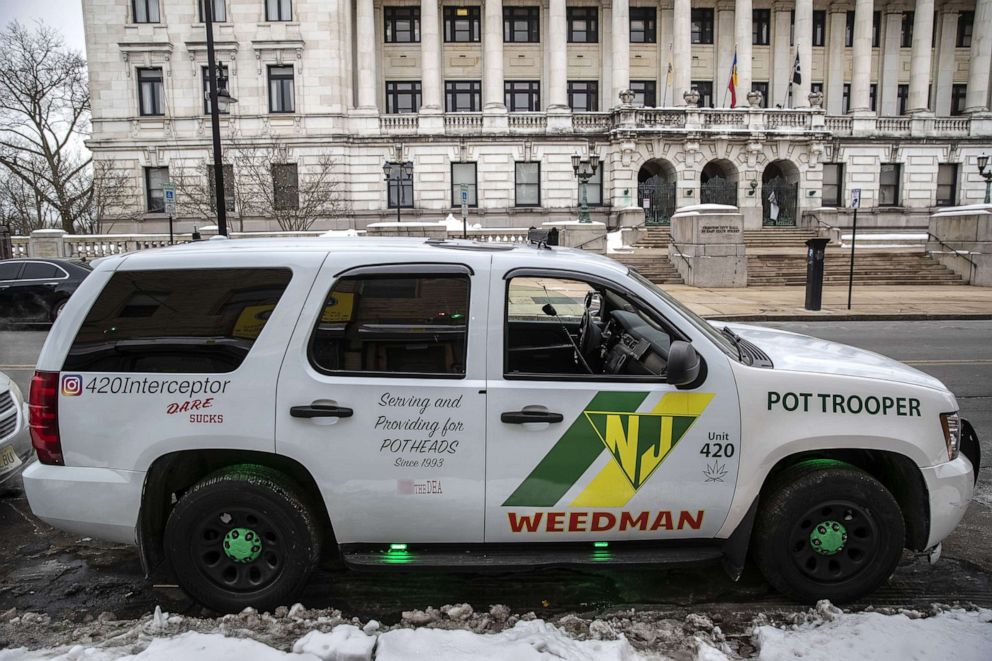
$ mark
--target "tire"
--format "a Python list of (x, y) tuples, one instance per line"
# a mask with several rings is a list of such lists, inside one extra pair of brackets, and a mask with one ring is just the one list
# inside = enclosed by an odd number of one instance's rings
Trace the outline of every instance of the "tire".
[(68, 298), (64, 298), (55, 302), (50, 311), (49, 315), (50, 321), (54, 323), (60, 315), (68, 300)]
[(320, 558), (320, 526), (297, 486), (276, 471), (256, 466), (240, 466), (213, 474), (195, 485), (184, 494), (170, 514), (165, 531), (165, 553), (172, 564), (178, 584), (197, 602), (218, 612), (238, 612), (250, 606), (264, 612), (295, 602)]
[(891, 493), (877, 479), (846, 463), (828, 467), (801, 465), (787, 470), (770, 486), (769, 495), (763, 499), (752, 537), (752, 552), (757, 565), (770, 585), (780, 592), (800, 602), (812, 604), (821, 599), (828, 599), (836, 603), (850, 602), (871, 593), (891, 576), (900, 559), (905, 542), (905, 526), (901, 510)]

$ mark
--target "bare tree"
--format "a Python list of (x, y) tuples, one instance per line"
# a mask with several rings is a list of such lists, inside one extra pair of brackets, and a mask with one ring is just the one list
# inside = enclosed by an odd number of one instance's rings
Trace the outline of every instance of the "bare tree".
[(33, 230), (48, 228), (56, 224), (54, 212), (43, 196), (38, 193), (40, 182), (34, 181), (32, 186), (23, 179), (3, 169), (0, 173), (0, 224), (9, 226), (14, 235), (28, 236)]
[(60, 34), (52, 28), (39, 24), (32, 30), (15, 21), (0, 31), (0, 142), (0, 164), (25, 185), (57, 215), (63, 230), (73, 232), (78, 221), (86, 217), (92, 193), (87, 174), (91, 159), (83, 154), (79, 138), (88, 127), (90, 106), (85, 61), (80, 54), (67, 48)]
[(98, 160), (93, 162), (91, 170), (81, 182), (92, 190), (88, 204), (76, 223), (77, 232), (84, 234), (98, 234), (109, 233), (117, 222), (134, 221), (139, 220), (144, 213), (140, 203), (140, 187), (131, 172), (124, 168), (116, 166), (112, 161)]
[[(216, 198), (214, 192), (214, 171), (212, 163), (202, 159), (173, 159), (170, 163), (170, 179), (176, 189), (178, 213), (185, 218), (191, 217), (216, 222)], [(224, 172), (224, 182), (227, 218), (229, 225), (238, 222), (243, 231), (243, 211), (244, 207), (239, 198), (243, 188), (236, 179), (233, 166), (230, 162), (230, 150), (225, 155)]]

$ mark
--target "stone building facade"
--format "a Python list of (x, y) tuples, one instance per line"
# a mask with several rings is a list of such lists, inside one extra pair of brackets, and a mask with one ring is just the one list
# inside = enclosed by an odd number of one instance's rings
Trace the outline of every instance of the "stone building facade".
[[(580, 193), (570, 158), (595, 153), (604, 164), (588, 189), (594, 219), (611, 221), (624, 206), (643, 205), (649, 222), (664, 222), (677, 207), (704, 202), (737, 203), (751, 228), (819, 219), (843, 227), (851, 189), (862, 189), (861, 225), (923, 228), (934, 207), (982, 202), (986, 189), (975, 158), (992, 147), (992, 116), (989, 112), (992, 63), (992, 0), (889, 2), (714, 0), (206, 0), (214, 3), (216, 52), (238, 101), (220, 121), (228, 151), (247, 144), (271, 145), (281, 181), (300, 186), (323, 162), (334, 184), (341, 211), (318, 221), (316, 228), (358, 227), (401, 214), (404, 220), (436, 220), (459, 211), (461, 183), (469, 187), (471, 220), (487, 226), (524, 226), (576, 216)], [(167, 180), (205, 180), (210, 154), (210, 123), (204, 98), (206, 55), (201, 0), (87, 0), (83, 2), (93, 110), (92, 151), (97, 162), (112, 163), (134, 190), (135, 212), (112, 231), (162, 231), (166, 221), (161, 205), (161, 187)], [(409, 183), (385, 182), (383, 163), (411, 161), (414, 172)], [(208, 221), (179, 191), (178, 228)], [(276, 229), (274, 219), (241, 214), (232, 199), (233, 214), (245, 229)], [(234, 159), (230, 172), (236, 182), (242, 175)]]

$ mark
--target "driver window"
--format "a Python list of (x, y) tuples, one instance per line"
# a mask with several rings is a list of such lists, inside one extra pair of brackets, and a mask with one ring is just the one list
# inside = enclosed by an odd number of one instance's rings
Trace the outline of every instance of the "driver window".
[(579, 376), (664, 376), (671, 335), (650, 316), (617, 292), (598, 284), (575, 279), (544, 277), (516, 277), (508, 283), (506, 313), (505, 370), (507, 376), (546, 375)]

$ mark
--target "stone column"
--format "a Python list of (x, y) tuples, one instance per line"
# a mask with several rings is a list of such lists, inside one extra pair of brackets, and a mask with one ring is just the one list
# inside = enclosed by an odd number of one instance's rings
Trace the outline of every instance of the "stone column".
[(977, 0), (972, 37), (970, 56), (970, 64), (965, 111), (971, 113), (988, 111), (990, 69), (992, 69), (992, 0)]
[(548, 17), (547, 54), (549, 65), (549, 87), (547, 95), (549, 109), (562, 110), (568, 109), (567, 90), (567, 43), (566, 0), (550, 0)]
[[(421, 34), (422, 86), (422, 103), (421, 112), (436, 113), (443, 112), (441, 96), (440, 28), (438, 5), (437, 0), (421, 0)], [(363, 40), (361, 33), (358, 38), (360, 44)]]
[(934, 25), (933, 20), (935, 4), (933, 0), (917, 0), (915, 11), (912, 46), (911, 63), (911, 72), (907, 110), (911, 113), (928, 111), (928, 89), (931, 79), (931, 63)]
[(752, 4), (751, 0), (736, 0), (735, 7), (735, 34), (737, 61), (738, 93), (738, 104), (742, 106), (748, 106), (746, 95), (752, 89), (752, 57), (753, 19)]
[(358, 107), (364, 110), (376, 110), (376, 83), (377, 79), (376, 62), (376, 42), (373, 0), (357, 0), (356, 27), (357, 33), (360, 37), (357, 41), (357, 45)]
[(686, 106), (682, 95), (691, 88), (691, 0), (675, 0), (674, 4), (673, 47), (673, 90), (674, 106)]
[(770, 88), (771, 97), (768, 101), (768, 108), (774, 108), (778, 105), (786, 106), (788, 93), (788, 86), (791, 76), (793, 61), (790, 61), (791, 50), (789, 37), (790, 31), (790, 13), (792, 9), (792, 3), (787, 2), (776, 2), (773, 6), (773, 18), (774, 28), (772, 37), (773, 41), (772, 78)]
[(882, 49), (879, 72), (877, 108), (879, 116), (898, 116), (898, 82), (901, 66), (901, 41), (902, 9), (890, 7), (885, 10)]
[[(812, 0), (797, 0), (795, 10), (794, 41), (796, 50), (799, 56), (801, 76), (801, 83), (793, 88), (793, 107), (802, 108), (809, 107), (810, 103), (808, 98), (811, 91), (812, 74), (813, 70), (812, 55), (812, 43), (813, 15)], [(794, 67), (794, 58), (792, 63)]]
[(613, 0), (612, 4), (611, 39), (613, 71), (611, 107), (620, 103), (619, 92), (629, 88), (630, 79), (629, 50), (629, 0)]
[(505, 111), (504, 94), (503, 30), (502, 0), (486, 0), (484, 4), (485, 15), (483, 19), (484, 31), (484, 109), (488, 112), (498, 112)]
[[(714, 90), (714, 101), (717, 106), (730, 105), (731, 101), (728, 94), (728, 87), (735, 50), (736, 43), (735, 8), (734, 2), (722, 0), (716, 3), (715, 28), (715, 70), (716, 86)], [(747, 106), (746, 91), (741, 86), (739, 80), (737, 90), (737, 106)], [(740, 62), (737, 69), (740, 70)]]
[(956, 40), (958, 17), (958, 11), (951, 9), (940, 12), (940, 23), (941, 27), (938, 40), (938, 56), (937, 70), (934, 77), (933, 98), (933, 108), (937, 116), (948, 116), (950, 112), (952, 87), (956, 65)]
[(855, 9), (855, 19), (853, 45), (853, 70), (850, 99), (850, 109), (851, 113), (862, 112), (870, 112), (870, 102), (869, 91), (871, 68), (873, 0), (856, 0)]
[(829, 13), (828, 40), (828, 61), (826, 87), (825, 91), (826, 99), (826, 111), (828, 115), (843, 115), (843, 86), (845, 82), (845, 59), (844, 55), (846, 24), (846, 9), (836, 7), (832, 4)]

